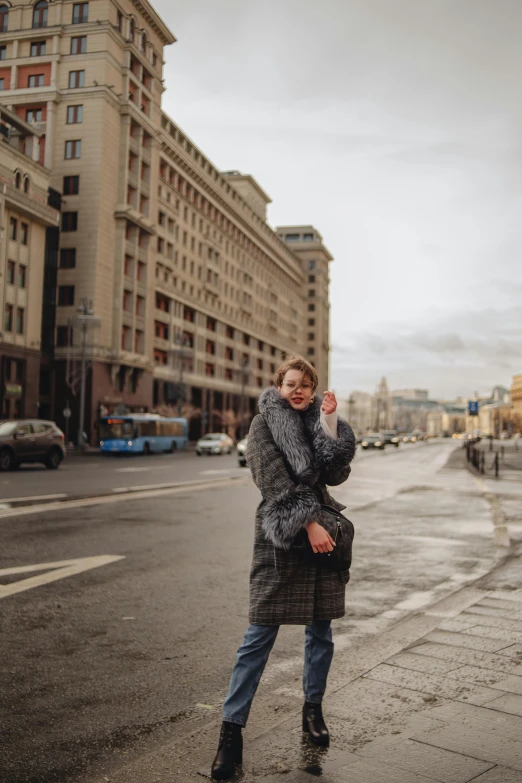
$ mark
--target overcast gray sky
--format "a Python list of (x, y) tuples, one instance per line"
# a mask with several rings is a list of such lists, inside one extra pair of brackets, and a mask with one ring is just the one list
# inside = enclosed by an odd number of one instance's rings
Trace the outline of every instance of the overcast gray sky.
[(355, 389), (372, 391), (383, 374), (392, 388), (422, 385), (437, 397), (488, 391), (497, 383), (509, 385), (513, 374), (522, 372), (522, 45), (522, 0), (320, 0), (183, 0), (151, 0), (179, 40), (167, 50), (165, 109), (221, 170), (236, 169), (253, 175), (274, 201), (269, 210), (269, 224), (314, 223), (336, 259), (331, 266), (332, 338), (332, 388), (343, 394)]

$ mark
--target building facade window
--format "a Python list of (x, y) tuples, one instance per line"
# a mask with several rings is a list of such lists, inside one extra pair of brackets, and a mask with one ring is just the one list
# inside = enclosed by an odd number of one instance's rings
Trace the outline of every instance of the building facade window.
[(8, 30), (9, 10), (8, 6), (4, 5), (0, 5), (0, 32), (7, 32)]
[(4, 330), (8, 332), (13, 332), (13, 309), (14, 311), (13, 305), (6, 303), (4, 313)]
[(65, 176), (63, 179), (63, 195), (77, 195), (79, 192), (79, 184), (80, 178), (78, 174), (73, 176)]
[(315, 270), (316, 266), (316, 264), (315, 260), (309, 260), (308, 263), (308, 270)]
[(315, 290), (313, 289), (308, 289), (308, 297), (315, 297)]
[(20, 231), (20, 241), (22, 245), (27, 245), (28, 243), (29, 230), (29, 226), (26, 222), (21, 222)]
[(0, 78), (0, 91), (4, 91), (5, 87), (5, 80), (4, 78)]
[(63, 306), (70, 306), (74, 305), (75, 293), (75, 287), (72, 285), (67, 285), (63, 286), (58, 286), (58, 305)]
[(86, 53), (87, 49), (87, 38), (88, 37), (84, 36), (71, 37), (71, 47), (70, 54), (74, 55)]
[(81, 158), (81, 140), (71, 140), (65, 142), (65, 159), (77, 159)]
[(308, 304), (308, 308), (307, 308), (309, 312), (314, 312), (315, 310), (315, 304), (311, 303), (313, 304)]
[(65, 269), (70, 269), (76, 267), (76, 248), (64, 248), (60, 250), (60, 268)]
[(0, 60), (6, 60), (7, 58), (7, 46), (3, 45), (1, 46), (0, 47)]
[(28, 87), (31, 88), (41, 87), (44, 86), (44, 74), (36, 74), (28, 76)]
[(30, 124), (42, 122), (43, 113), (41, 108), (36, 109), (26, 109), (26, 122)]
[(26, 288), (27, 272), (26, 266), (24, 265), (19, 265), (18, 272), (18, 286), (21, 288)]
[(69, 80), (68, 85), (70, 89), (81, 88), (85, 87), (85, 73), (84, 69), (79, 71), (73, 71), (69, 72)]
[(8, 259), (7, 266), (7, 271), (6, 280), (7, 284), (14, 285), (15, 279), (15, 273), (16, 265), (14, 261)]
[(88, 9), (89, 5), (87, 1), (83, 3), (77, 3), (73, 4), (72, 24), (79, 24), (88, 22)]
[(24, 334), (25, 311), (24, 308), (17, 307), (16, 314), (16, 334)]
[(67, 124), (78, 124), (83, 122), (83, 105), (73, 105), (67, 107)]
[(62, 212), (62, 231), (76, 231), (78, 224), (78, 212)]
[(46, 55), (46, 41), (31, 42), (30, 53), (31, 57)]
[(18, 219), (11, 217), (9, 223), (9, 239), (16, 242), (18, 235)]
[(56, 343), (57, 347), (65, 347), (69, 345), (69, 326), (57, 326), (56, 337)]
[(33, 11), (33, 21), (32, 26), (34, 29), (47, 27), (48, 19), (48, 3), (44, 0), (39, 0), (35, 5)]

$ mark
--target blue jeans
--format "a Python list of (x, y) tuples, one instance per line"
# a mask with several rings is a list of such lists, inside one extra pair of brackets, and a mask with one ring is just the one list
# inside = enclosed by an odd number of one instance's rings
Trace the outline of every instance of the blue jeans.
[[(245, 726), (248, 718), (252, 702), (269, 656), (279, 631), (279, 626), (267, 626), (250, 624), (238, 652), (223, 710), (223, 720)], [(320, 704), (326, 689), (327, 679), (334, 651), (330, 621), (316, 621), (305, 627), (305, 647), (303, 677), (303, 690), (306, 701)]]

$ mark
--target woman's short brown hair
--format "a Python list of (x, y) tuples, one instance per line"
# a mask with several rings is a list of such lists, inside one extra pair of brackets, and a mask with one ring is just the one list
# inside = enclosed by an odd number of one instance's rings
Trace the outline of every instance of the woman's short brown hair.
[(274, 378), (274, 382), (277, 387), (280, 387), (287, 372), (291, 370), (296, 370), (304, 373), (304, 375), (309, 377), (313, 387), (313, 391), (315, 391), (318, 385), (318, 376), (314, 367), (303, 357), (299, 355), (292, 355), (285, 360), (279, 367), (276, 372)]

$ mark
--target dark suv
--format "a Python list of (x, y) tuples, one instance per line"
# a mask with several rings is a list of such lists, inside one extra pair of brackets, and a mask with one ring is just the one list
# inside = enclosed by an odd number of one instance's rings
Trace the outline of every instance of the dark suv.
[(21, 463), (32, 462), (40, 462), (50, 469), (57, 469), (65, 456), (64, 435), (54, 422), (39, 420), (22, 420), (18, 421), (0, 421), (0, 470), (7, 470), (17, 468)]

